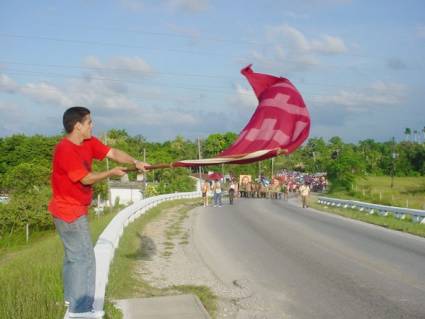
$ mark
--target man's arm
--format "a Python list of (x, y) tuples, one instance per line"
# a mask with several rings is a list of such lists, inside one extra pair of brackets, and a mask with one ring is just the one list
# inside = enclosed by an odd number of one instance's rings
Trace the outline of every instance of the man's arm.
[(112, 169), (107, 171), (99, 172), (90, 172), (80, 180), (81, 183), (85, 185), (91, 185), (103, 180), (109, 177), (114, 176), (122, 176), (126, 174), (125, 169), (124, 167), (116, 167)]
[(145, 166), (149, 164), (137, 160), (130, 155), (125, 152), (122, 151), (114, 148), (111, 148), (107, 154), (106, 156), (111, 159), (119, 163), (124, 164), (133, 164), (140, 170), (145, 170)]

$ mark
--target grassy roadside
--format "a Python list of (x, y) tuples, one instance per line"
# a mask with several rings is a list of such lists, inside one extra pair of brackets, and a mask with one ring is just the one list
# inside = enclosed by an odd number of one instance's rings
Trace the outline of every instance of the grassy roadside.
[[(181, 224), (190, 209), (199, 205), (199, 199), (194, 200), (177, 200), (163, 203), (151, 209), (143, 216), (136, 220), (128, 226), (120, 241), (120, 245), (115, 254), (113, 262), (111, 266), (108, 285), (106, 295), (107, 300), (127, 298), (162, 296), (183, 293), (191, 293), (198, 296), (210, 315), (215, 319), (216, 307), (216, 298), (209, 288), (204, 286), (174, 286), (163, 289), (159, 289), (151, 286), (138, 275), (135, 270), (138, 264), (138, 261), (146, 259), (149, 255), (148, 248), (143, 243), (143, 228), (150, 222), (163, 216), (168, 210), (175, 206), (182, 206), (178, 210), (178, 216), (175, 223), (171, 225), (166, 234), (167, 240), (182, 235), (180, 231)], [(106, 307), (107, 317), (111, 319), (123, 318), (112, 306)]]
[[(57, 234), (53, 231), (47, 233), (26, 245), (17, 244), (12, 247), (2, 251), (0, 258), (0, 318), (5, 319), (62, 318), (65, 311), (63, 303), (63, 286), (61, 277), (63, 252), (62, 244)], [(196, 294), (204, 305), (209, 313), (214, 317), (216, 309), (216, 298), (206, 286), (174, 286), (167, 289), (157, 289), (142, 281), (139, 276), (134, 276), (134, 267), (138, 259), (143, 258), (145, 253), (140, 245), (140, 232), (146, 224), (162, 215), (166, 209), (178, 205), (183, 205), (183, 209), (178, 209), (181, 214), (176, 223), (172, 225), (171, 232), (167, 236), (174, 236), (179, 234), (179, 227), (187, 212), (194, 206), (199, 205), (199, 200), (180, 200), (171, 202), (166, 202), (152, 209), (127, 227), (126, 231), (122, 237), (111, 268), (106, 303), (105, 302), (106, 317), (111, 319), (122, 318), (122, 314), (107, 300), (118, 298), (157, 296), (181, 293), (189, 293)], [(115, 212), (98, 217), (91, 217), (90, 222), (92, 237), (94, 242), (114, 216)]]
[(349, 199), (356, 200), (378, 204), (419, 209), (425, 209), (425, 177), (394, 177), (393, 186), (391, 188), (391, 177), (387, 176), (372, 176), (364, 178), (357, 178), (350, 191), (340, 191), (325, 195), (328, 196), (343, 199)]
[[(15, 246), (11, 249), (2, 252), (0, 260), (0, 318), (9, 319), (26, 319), (41, 318), (45, 319), (62, 318), (65, 311), (63, 303), (63, 288), (61, 275), (62, 271), (63, 248), (59, 237), (56, 233), (52, 231), (25, 246)], [(98, 217), (90, 217), (90, 224), (92, 236), (94, 241), (114, 216), (116, 212), (112, 212)]]
[(425, 237), (425, 224), (421, 224), (415, 223), (408, 219), (402, 220), (398, 219), (391, 215), (386, 216), (382, 216), (375, 214), (369, 214), (366, 212), (361, 212), (355, 209), (347, 208), (341, 208), (329, 206), (322, 205), (317, 202), (317, 196), (312, 196), (310, 199), (310, 207), (314, 208), (318, 210), (331, 213), (350, 218), (377, 225), (394, 230), (405, 232), (418, 236)]

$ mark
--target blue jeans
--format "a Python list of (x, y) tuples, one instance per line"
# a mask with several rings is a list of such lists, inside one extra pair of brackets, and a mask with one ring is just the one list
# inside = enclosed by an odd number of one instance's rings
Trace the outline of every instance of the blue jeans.
[(220, 193), (215, 193), (214, 191), (214, 205), (216, 205), (217, 207), (217, 205), (221, 206), (222, 204), (222, 194)]
[(96, 270), (95, 258), (92, 241), (90, 235), (88, 221), (86, 216), (82, 216), (70, 223), (54, 218), (54, 222), (57, 230), (62, 240), (64, 248), (63, 280), (64, 284), (64, 296), (65, 300), (70, 302), (69, 311), (76, 313), (88, 312), (92, 310), (93, 306), (95, 289), (95, 268)]

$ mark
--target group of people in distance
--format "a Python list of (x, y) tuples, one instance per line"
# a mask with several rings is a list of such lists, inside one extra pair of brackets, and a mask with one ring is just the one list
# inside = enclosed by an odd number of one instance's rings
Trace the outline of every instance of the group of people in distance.
[(308, 197), (311, 191), (318, 192), (322, 192), (326, 190), (327, 184), (327, 180), (325, 174), (307, 174), (298, 172), (286, 171), (281, 171), (269, 180), (263, 176), (253, 181), (248, 178), (247, 175), (240, 178), (240, 184), (234, 178), (221, 182), (220, 180), (208, 181), (204, 181), (201, 188), (204, 207), (208, 206), (208, 201), (209, 195), (213, 195), (213, 203), (214, 207), (222, 207), (222, 195), (224, 190), (228, 190), (229, 202), (232, 206), (235, 197), (240, 198), (263, 198), (288, 200), (289, 193), (300, 193), (303, 208), (308, 207)]

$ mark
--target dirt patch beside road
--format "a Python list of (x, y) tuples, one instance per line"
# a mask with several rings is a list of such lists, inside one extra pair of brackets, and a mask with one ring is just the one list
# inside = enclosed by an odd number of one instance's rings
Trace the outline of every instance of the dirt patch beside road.
[(250, 297), (248, 292), (240, 286), (240, 283), (236, 282), (230, 287), (226, 285), (217, 278), (203, 261), (196, 249), (193, 240), (193, 229), (197, 216), (202, 213), (202, 208), (198, 207), (187, 211), (187, 205), (180, 205), (167, 209), (159, 218), (146, 226), (142, 235), (142, 245), (146, 256), (140, 261), (140, 265), (137, 269), (138, 274), (150, 285), (157, 288), (165, 288), (175, 286), (208, 286), (217, 297), (218, 305), (216, 318), (255, 318), (251, 316), (240, 316), (247, 311), (246, 299)]

